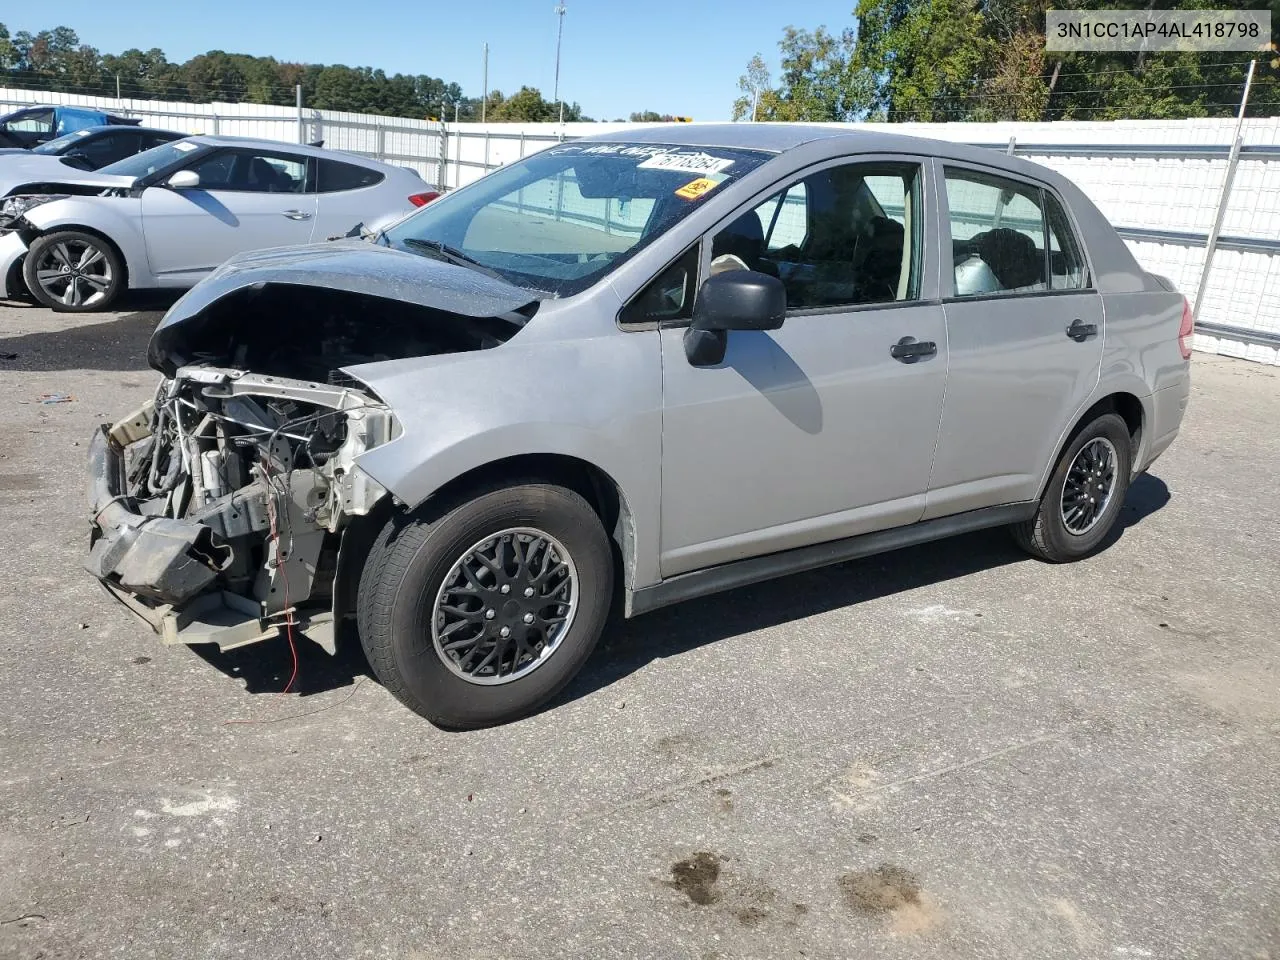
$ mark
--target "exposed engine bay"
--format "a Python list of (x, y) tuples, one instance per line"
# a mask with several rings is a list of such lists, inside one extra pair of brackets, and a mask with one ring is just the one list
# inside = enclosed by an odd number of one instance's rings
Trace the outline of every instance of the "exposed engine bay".
[(495, 346), (516, 332), (524, 318), (467, 318), (360, 294), (293, 287), (257, 287), (226, 297), (162, 342), (163, 327), (152, 342), (152, 356), (183, 363), (162, 380), (152, 401), (94, 436), (89, 457), (94, 534), (87, 568), (170, 643), (215, 642), (224, 649), (277, 635), (287, 622), (332, 651), (335, 618), (345, 614), (334, 593), (346, 531), (355, 518), (368, 516), (388, 493), (356, 465), (362, 453), (396, 438), (400, 428), (390, 409), (342, 368), (363, 363)]

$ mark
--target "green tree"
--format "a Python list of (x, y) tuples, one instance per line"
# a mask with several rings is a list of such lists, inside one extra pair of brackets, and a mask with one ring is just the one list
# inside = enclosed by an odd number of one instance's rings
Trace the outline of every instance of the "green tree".
[(845, 121), (863, 118), (870, 104), (872, 89), (871, 77), (855, 62), (855, 32), (848, 28), (835, 35), (822, 26), (813, 31), (788, 26), (779, 45), (781, 70), (779, 86), (770, 87), (768, 70), (759, 54), (753, 57), (738, 84), (744, 94), (734, 102), (734, 119), (751, 118), (754, 104), (755, 119), (775, 121), (805, 121), (816, 122)]

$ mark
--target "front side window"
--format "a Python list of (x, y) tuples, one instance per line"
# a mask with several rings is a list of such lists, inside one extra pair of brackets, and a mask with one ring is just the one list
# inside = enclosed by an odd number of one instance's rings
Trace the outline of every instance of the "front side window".
[(772, 154), (759, 151), (660, 144), (581, 142), (556, 146), (497, 171), (470, 186), (440, 198), (385, 233), (391, 246), (424, 255), (467, 260), (516, 284), (556, 297), (580, 292), (670, 229), (702, 204), (706, 197), (770, 159)]
[(132, 155), (137, 152), (138, 134), (134, 132), (123, 132), (103, 134), (95, 138), (87, 138), (77, 147), (73, 148), (74, 152), (83, 154), (95, 169)]
[(716, 234), (712, 242), (711, 274), (734, 269), (750, 269), (778, 276), (786, 287), (788, 310), (906, 301), (918, 298), (922, 228), (919, 166), (912, 163), (850, 163), (822, 170), (788, 186), (752, 210), (745, 212)]
[(31, 110), (16, 114), (4, 124), (4, 128), (11, 132), (42, 135), (48, 135), (53, 133), (54, 121), (54, 112), (50, 109), (42, 109), (38, 110)]
[(190, 167), (200, 176), (199, 188), (208, 190), (271, 193), (303, 193), (306, 185), (306, 162), (300, 158), (250, 150), (221, 150), (201, 159)]
[[(956, 297), (1027, 293), (1050, 289), (1048, 265), (1053, 260), (1052, 245), (1047, 243), (1043, 191), (1037, 187), (986, 173), (947, 168), (946, 180), (954, 270), (955, 293)], [(1057, 263), (1066, 270), (1070, 262), (1075, 262), (1075, 286), (1081, 285), (1082, 273), (1079, 252), (1068, 229), (1066, 235), (1073, 251), (1069, 257), (1060, 248)], [(1060, 284), (1068, 286), (1065, 272)]]

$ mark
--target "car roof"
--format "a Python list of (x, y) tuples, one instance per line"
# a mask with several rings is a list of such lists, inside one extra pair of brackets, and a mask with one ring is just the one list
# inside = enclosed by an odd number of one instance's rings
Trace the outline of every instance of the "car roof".
[(827, 153), (832, 156), (862, 153), (899, 153), (968, 161), (1058, 182), (1061, 178), (1046, 167), (985, 147), (887, 132), (884, 124), (847, 124), (757, 123), (670, 124), (589, 135), (579, 140), (596, 141), (650, 143), (678, 146), (761, 150), (780, 154), (818, 140), (829, 146)]
[(359, 164), (363, 166), (385, 170), (402, 170), (403, 168), (354, 153), (275, 140), (218, 135), (199, 134), (186, 137), (187, 140), (210, 146), (218, 146), (283, 151), (299, 155), (333, 159)]

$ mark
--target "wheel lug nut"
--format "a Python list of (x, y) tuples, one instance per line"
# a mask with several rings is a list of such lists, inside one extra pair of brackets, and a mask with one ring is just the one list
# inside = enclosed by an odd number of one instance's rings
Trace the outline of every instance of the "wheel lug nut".
[(531, 613), (526, 613), (523, 618), (525, 624), (532, 624), (534, 621), (534, 615)]
[(487, 620), (491, 620), (495, 618), (496, 613), (494, 609), (487, 609), (485, 612), (485, 617)]
[(510, 592), (510, 586), (507, 584), (503, 584), (500, 588), (500, 592), (505, 595)]
[(532, 587), (526, 587), (524, 590), (524, 595), (526, 598), (530, 598), (534, 595), (534, 591)]
[(503, 626), (500, 630), (500, 635), (503, 639), (509, 637), (511, 632), (509, 627)]

